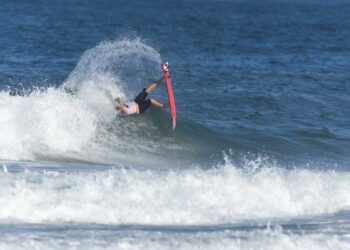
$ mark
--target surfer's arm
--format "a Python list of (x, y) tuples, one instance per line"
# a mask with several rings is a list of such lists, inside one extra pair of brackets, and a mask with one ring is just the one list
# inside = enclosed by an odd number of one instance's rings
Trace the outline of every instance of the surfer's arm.
[[(128, 115), (128, 111), (126, 107), (123, 102), (123, 101), (118, 102), (120, 103), (115, 104), (117, 110), (118, 110), (124, 115)], [(117, 103), (114, 101), (113, 99), (113, 103)]]
[(119, 109), (123, 114), (127, 115), (128, 113), (128, 112), (125, 106), (123, 101), (119, 99), (119, 102), (118, 100), (117, 102), (118, 99), (114, 99), (110, 94), (109, 97), (111, 101), (118, 111)]
[(113, 98), (111, 94), (107, 94), (108, 96), (108, 97), (112, 103), (117, 109), (119, 105), (120, 104), (116, 101), (117, 100)]
[(112, 98), (111, 101), (116, 108), (119, 108), (120, 104), (121, 103), (119, 103)]
[(116, 102), (111, 94), (112, 93), (107, 93), (107, 91), (105, 91), (105, 95), (107, 95), (108, 99), (112, 102), (114, 106), (118, 106), (116, 104)]
[(122, 114), (127, 115), (128, 115), (128, 111), (125, 105), (124, 104), (124, 103), (121, 99), (117, 106), (118, 107), (116, 108), (120, 110)]

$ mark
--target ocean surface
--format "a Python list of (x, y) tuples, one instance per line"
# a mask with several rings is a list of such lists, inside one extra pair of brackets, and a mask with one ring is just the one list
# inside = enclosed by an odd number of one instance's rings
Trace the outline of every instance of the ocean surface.
[[(0, 250), (95, 249), (226, 249), (259, 250), (350, 250), (350, 1), (296, 0), (193, 0), (166, 1), (106, 0), (102, 1), (32, 0), (2, 1), (0, 8)], [(145, 86), (161, 77), (161, 61), (169, 61), (177, 108), (177, 128), (172, 132), (169, 111), (151, 107), (143, 116), (123, 117), (113, 108), (107, 94), (132, 100)], [(164, 85), (160, 84), (150, 95), (166, 104), (167, 97)]]

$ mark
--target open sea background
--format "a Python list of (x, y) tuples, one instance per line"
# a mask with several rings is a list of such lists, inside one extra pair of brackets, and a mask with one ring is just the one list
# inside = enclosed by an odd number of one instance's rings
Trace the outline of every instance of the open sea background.
[[(350, 250), (350, 5), (349, 1), (297, 0), (209, 0), (149, 1), (123, 0), (85, 1), (52, 0), (14, 1), (1, 1), (0, 13), (0, 249), (245, 249), (256, 250), (329, 249)], [(145, 86), (161, 76), (160, 61), (170, 61), (173, 87), (177, 104), (177, 129), (172, 132), (169, 111), (151, 109), (139, 117), (120, 117), (112, 107), (106, 93), (131, 100)], [(167, 102), (165, 87), (161, 84), (150, 96)]]

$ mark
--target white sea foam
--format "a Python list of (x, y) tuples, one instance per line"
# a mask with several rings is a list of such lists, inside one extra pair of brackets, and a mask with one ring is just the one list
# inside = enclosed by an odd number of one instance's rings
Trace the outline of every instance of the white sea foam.
[(49, 88), (44, 92), (34, 92), (28, 96), (11, 96), (7, 93), (0, 93), (0, 159), (6, 159), (17, 160), (28, 159), (33, 160), (35, 158), (34, 154), (44, 152), (62, 152), (77, 151), (81, 150), (94, 135), (96, 127), (95, 123), (98, 119), (96, 113), (90, 111), (88, 106), (80, 99), (69, 95), (53, 88)]
[(65, 222), (119, 224), (146, 224), (181, 225), (235, 223), (240, 221), (279, 218), (294, 218), (332, 213), (348, 209), (350, 205), (350, 174), (337, 172), (318, 172), (306, 170), (287, 170), (266, 167), (259, 170), (251, 170), (235, 168), (230, 162), (225, 165), (211, 170), (198, 169), (175, 171), (144, 171), (132, 169), (126, 169), (87, 173), (65, 172), (24, 172), (16, 174), (0, 175), (0, 204), (4, 204), (0, 209), (0, 221), (7, 222), (18, 221), (35, 223), (50, 222)]

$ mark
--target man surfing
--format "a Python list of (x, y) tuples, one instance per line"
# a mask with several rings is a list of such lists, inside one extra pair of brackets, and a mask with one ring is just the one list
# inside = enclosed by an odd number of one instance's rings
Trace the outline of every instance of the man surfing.
[[(110, 96), (112, 102), (116, 108), (116, 109), (121, 111), (122, 114), (126, 116), (133, 115), (138, 115), (143, 113), (152, 105), (153, 105), (160, 108), (167, 108), (168, 106), (167, 104), (163, 104), (158, 101), (157, 100), (152, 98), (146, 99), (148, 94), (149, 94), (164, 80), (164, 76), (163, 75), (160, 79), (152, 83), (146, 88), (144, 88), (140, 94), (132, 101), (129, 101), (125, 103), (119, 98), (114, 99)], [(165, 69), (169, 77), (169, 75), (168, 65), (167, 64)]]
[(122, 114), (126, 116), (133, 115), (138, 115), (143, 113), (152, 105), (153, 105), (160, 108), (165, 108), (169, 106), (167, 104), (163, 104), (158, 101), (157, 100), (152, 98), (146, 99), (148, 94), (149, 94), (163, 81), (164, 77), (161, 77), (159, 80), (152, 83), (146, 88), (145, 87), (142, 91), (133, 101), (129, 101), (125, 103), (119, 98), (117, 98), (113, 100), (113, 97), (111, 100), (114, 105), (115, 105), (116, 109), (121, 111)]

